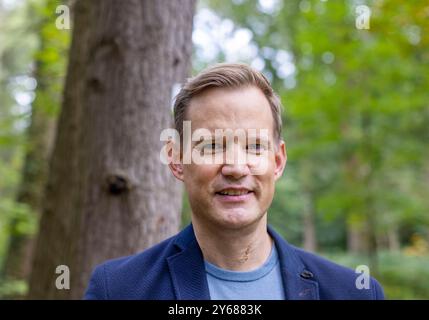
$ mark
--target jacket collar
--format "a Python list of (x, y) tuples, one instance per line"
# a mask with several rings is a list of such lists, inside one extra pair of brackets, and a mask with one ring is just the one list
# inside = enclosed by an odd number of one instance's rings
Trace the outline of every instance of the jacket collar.
[[(179, 250), (179, 252), (167, 258), (176, 298), (179, 300), (209, 300), (210, 296), (202, 252), (197, 242), (192, 225), (192, 223), (182, 231), (176, 237), (174, 244)], [(305, 267), (296, 253), (294, 248), (289, 244), (269, 226), (268, 231), (274, 240), (279, 257), (285, 295), (287, 300), (308, 300), (319, 299), (318, 285), (316, 281), (312, 280), (312, 274)]]
[(319, 294), (318, 283), (313, 279), (313, 275), (310, 271), (306, 269), (302, 261), (297, 254), (295, 249), (269, 226), (268, 227), (268, 231), (274, 240), (278, 252), (285, 295), (287, 300), (319, 300)]
[(193, 229), (192, 224), (191, 224), (178, 234), (174, 242), (174, 244), (180, 251), (176, 254), (167, 258), (169, 268), (172, 279), (175, 295), (178, 300), (210, 300), (210, 295), (207, 280), (203, 256), (200, 248), (197, 242)]

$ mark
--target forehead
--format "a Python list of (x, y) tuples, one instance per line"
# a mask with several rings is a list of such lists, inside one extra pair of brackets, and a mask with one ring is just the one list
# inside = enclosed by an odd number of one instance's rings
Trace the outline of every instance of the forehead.
[(215, 129), (267, 129), (271, 135), (274, 127), (274, 122), (271, 109), (268, 100), (260, 89), (253, 86), (239, 88), (213, 88), (206, 90), (191, 100), (186, 115), (186, 119), (191, 121), (193, 130), (197, 128), (205, 128), (214, 132)]

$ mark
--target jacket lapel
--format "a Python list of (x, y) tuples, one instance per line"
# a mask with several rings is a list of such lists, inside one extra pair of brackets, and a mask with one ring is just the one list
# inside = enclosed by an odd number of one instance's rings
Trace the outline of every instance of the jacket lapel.
[(283, 284), (285, 291), (286, 300), (319, 300), (319, 294), (318, 283), (313, 278), (312, 273), (307, 270), (291, 245), (290, 245), (269, 226), (268, 231), (273, 238), (277, 249), (280, 262)]
[(210, 297), (203, 257), (201, 250), (196, 240), (193, 230), (192, 225), (189, 225), (177, 236), (175, 244), (181, 252), (167, 258), (169, 268), (172, 279), (175, 295), (178, 300), (210, 300)]

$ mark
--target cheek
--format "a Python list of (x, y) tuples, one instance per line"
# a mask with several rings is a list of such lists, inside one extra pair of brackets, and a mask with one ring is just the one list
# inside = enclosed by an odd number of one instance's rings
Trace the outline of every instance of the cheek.
[(267, 176), (271, 175), (274, 176), (274, 172), (276, 168), (276, 162), (275, 155), (271, 152), (268, 153), (259, 157), (251, 157), (250, 165), (252, 174), (258, 176)]
[(260, 197), (261, 201), (267, 202), (272, 201), (273, 195), (274, 197), (275, 184), (274, 171), (270, 171), (264, 175), (262, 175), (258, 177), (260, 188)]
[(201, 194), (206, 193), (210, 191), (210, 186), (216, 175), (218, 171), (217, 167), (206, 165), (196, 165), (192, 164), (188, 165), (184, 168), (184, 180), (185, 186), (189, 194)]

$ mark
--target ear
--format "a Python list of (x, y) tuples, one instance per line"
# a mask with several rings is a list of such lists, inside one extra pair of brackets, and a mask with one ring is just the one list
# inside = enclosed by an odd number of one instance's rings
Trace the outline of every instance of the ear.
[(183, 172), (183, 165), (181, 164), (177, 164), (171, 163), (170, 162), (169, 167), (173, 174), (176, 178), (183, 182), (184, 181)]
[(287, 160), (287, 155), (285, 142), (282, 139), (279, 143), (279, 144), (275, 153), (275, 164), (274, 177), (276, 181), (281, 177), (286, 166)]
[(180, 147), (177, 148), (172, 141), (168, 141), (170, 142), (167, 142), (167, 153), (168, 165), (171, 171), (175, 177), (181, 181), (184, 181), (183, 172), (183, 166), (180, 151)]

